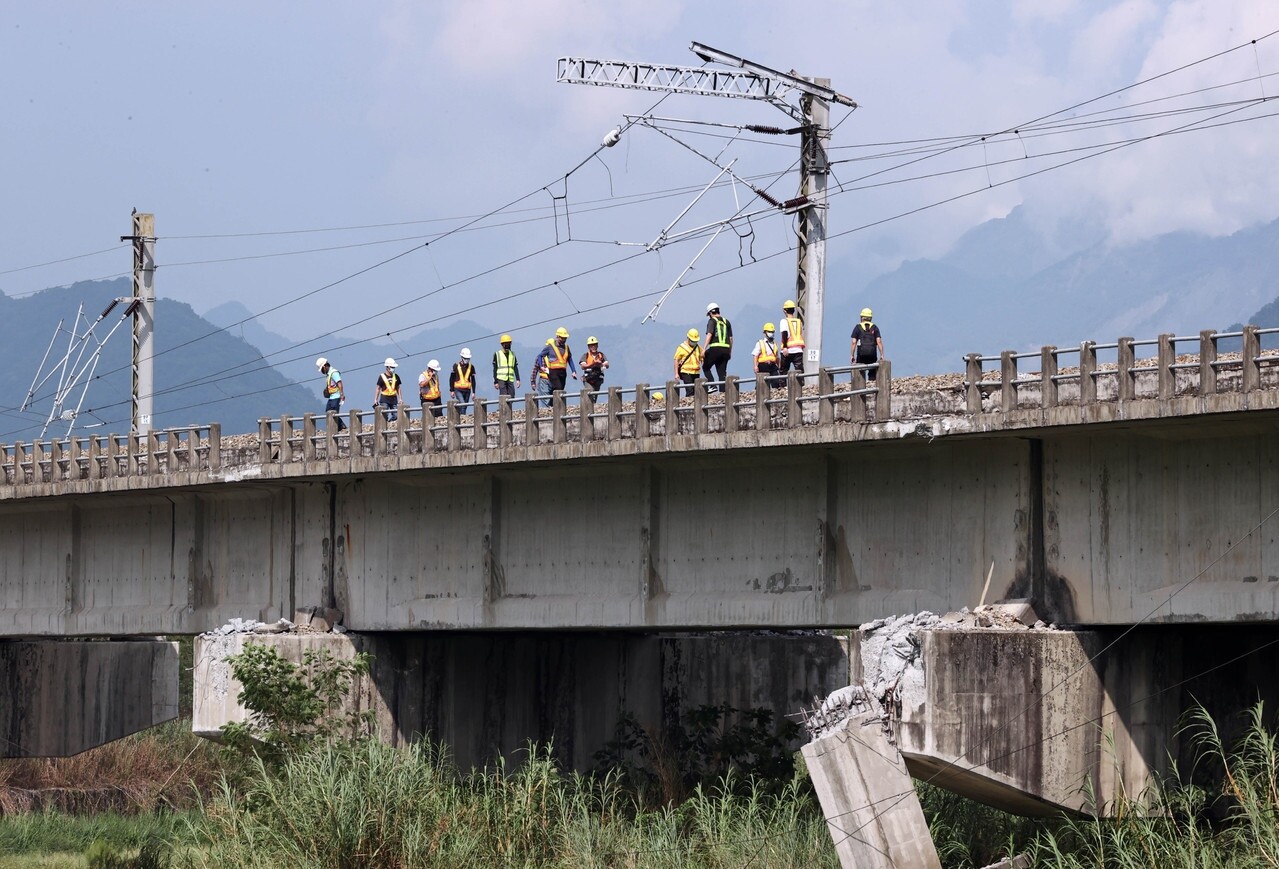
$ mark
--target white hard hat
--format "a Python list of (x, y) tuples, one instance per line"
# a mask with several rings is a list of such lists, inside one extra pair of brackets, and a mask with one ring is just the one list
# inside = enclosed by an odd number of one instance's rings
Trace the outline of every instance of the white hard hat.
[(396, 368), (397, 364), (394, 358), (389, 357), (385, 359), (384, 365), (388, 368)]
[(467, 359), (468, 361), (471, 357), (471, 352), (469, 348), (462, 348), (460, 355), (462, 359)]
[(715, 302), (709, 302), (706, 311), (708, 315), (713, 311), (719, 308), (719, 305)]
[(315, 363), (317, 368), (321, 369), (328, 364), (328, 360), (324, 357), (317, 358)]
[(439, 371), (441, 366), (440, 367), (440, 362), (436, 359), (432, 359), (428, 362), (427, 369), (434, 371)]

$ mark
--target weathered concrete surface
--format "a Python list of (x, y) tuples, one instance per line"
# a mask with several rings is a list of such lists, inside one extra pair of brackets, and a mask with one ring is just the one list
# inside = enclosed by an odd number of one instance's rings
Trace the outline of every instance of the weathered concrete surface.
[(940, 869), (940, 862), (911, 777), (897, 747), (887, 738), (877, 710), (846, 718), (833, 732), (802, 746), (802, 753), (843, 869)]
[(585, 770), (595, 765), (593, 754), (612, 738), (623, 711), (654, 735), (679, 719), (681, 712), (701, 705), (726, 703), (741, 710), (763, 707), (773, 710), (775, 722), (848, 681), (847, 641), (832, 636), (735, 633), (675, 636), (547, 632), (453, 633), (404, 632), (381, 634), (241, 634), (196, 638), (193, 730), (213, 738), (222, 724), (245, 717), (236, 699), (241, 689), (223, 661), (249, 643), (268, 644), (296, 662), (308, 648), (325, 648), (346, 659), (363, 650), (374, 656), (372, 673), (356, 687), (353, 709), (374, 711), (381, 737), (398, 745), (426, 735), (446, 743), (462, 767), (484, 764), (500, 754), (515, 758), (528, 740), (552, 743), (555, 756), (566, 768)]
[(100, 642), (94, 641), (0, 641), (0, 758), (70, 756), (174, 718), (178, 715), (178, 652), (176, 643), (153, 641)]

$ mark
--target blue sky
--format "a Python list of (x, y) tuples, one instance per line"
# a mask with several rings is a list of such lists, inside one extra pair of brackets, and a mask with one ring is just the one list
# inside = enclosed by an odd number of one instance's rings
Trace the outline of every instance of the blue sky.
[[(129, 271), (131, 254), (117, 243), (133, 207), (157, 214), (158, 291), (202, 311), (232, 299), (263, 315), (264, 325), (298, 340), (334, 328), (367, 337), (461, 315), (510, 331), (554, 316), (578, 328), (639, 318), (695, 255), (702, 240), (643, 254), (643, 248), (691, 199), (692, 193), (654, 194), (708, 183), (718, 170), (680, 142), (793, 194), (794, 141), (732, 142), (729, 128), (664, 124), (679, 142), (640, 126), (567, 177), (626, 113), (644, 113), (658, 95), (554, 83), (556, 57), (570, 55), (697, 65), (687, 45), (697, 40), (784, 70), (824, 76), (863, 106), (850, 117), (836, 110), (833, 160), (893, 150), (846, 146), (998, 132), (1268, 34), (1279, 27), (1279, 9), (1266, 0), (932, 2), (920, 4), (841, 2), (824, 7), (822, 20), (765, 2), (471, 0), (466, 3), (104, 3), (10, 4), (0, 17), (0, 162), (6, 206), (0, 213), (0, 289), (12, 294)], [(1174, 128), (1186, 120), (1166, 115), (1139, 128), (1115, 126), (998, 138), (903, 168), (905, 157), (836, 165), (836, 180), (852, 187), (885, 180), (896, 183), (845, 192), (831, 200), (831, 232), (879, 223), (831, 241), (831, 275), (854, 286), (906, 259), (939, 256), (970, 227), (1022, 204), (1051, 239), (1060, 227), (1090, 221), (1119, 243), (1179, 229), (1222, 234), (1279, 216), (1279, 177), (1271, 170), (1275, 127), (1265, 104), (1245, 106), (1223, 119), (1249, 122), (1153, 141), (1017, 182), (1015, 176), (1053, 161), (1042, 153)], [(662, 319), (697, 319), (708, 297), (725, 305), (774, 304), (793, 290), (793, 228), (787, 217), (765, 216), (723, 234), (689, 275), (703, 282), (675, 292)], [(1277, 36), (1071, 114), (1164, 100), (1132, 111), (1251, 99), (1279, 91), (1279, 61)], [(772, 106), (683, 96), (661, 104), (657, 116), (737, 124), (787, 122)], [(739, 185), (715, 190), (680, 226), (724, 219), (753, 195)], [(515, 206), (424, 248), (423, 241), (512, 201)], [(899, 219), (887, 218), (969, 192), (957, 201)], [(56, 265), (29, 266), (103, 250)]]

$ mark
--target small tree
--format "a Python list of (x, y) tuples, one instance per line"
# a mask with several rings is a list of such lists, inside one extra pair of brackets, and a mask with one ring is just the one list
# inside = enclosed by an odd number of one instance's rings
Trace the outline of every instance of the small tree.
[(366, 653), (359, 653), (349, 660), (339, 659), (329, 650), (307, 650), (298, 664), (288, 660), (272, 647), (248, 643), (241, 652), (225, 659), (243, 688), (237, 699), (248, 711), (247, 721), (226, 723), (219, 729), (228, 748), (243, 754), (257, 754), (269, 761), (277, 761), (312, 744), (340, 738), (361, 738), (372, 732), (373, 710), (358, 711), (347, 704), (355, 678), (369, 673), (371, 657)]

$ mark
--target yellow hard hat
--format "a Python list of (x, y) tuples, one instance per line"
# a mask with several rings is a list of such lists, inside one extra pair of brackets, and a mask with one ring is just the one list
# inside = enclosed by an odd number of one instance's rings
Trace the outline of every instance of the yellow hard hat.
[(860, 317), (869, 319), (873, 317), (872, 309), (868, 308), (864, 308), (861, 310)]
[(563, 327), (557, 329), (555, 334), (557, 338), (563, 338), (567, 339), (569, 335), (568, 331)]
[(763, 331), (768, 332), (775, 332), (775, 323), (769, 322), (764, 324)]
[(695, 340), (699, 339), (700, 335), (697, 329), (689, 329), (687, 333), (687, 337), (691, 340)]
[(661, 391), (657, 391), (652, 394), (651, 398), (656, 401), (661, 401), (664, 399), (664, 395)]
[(596, 345), (599, 343), (597, 337), (593, 336), (589, 336), (587, 340), (587, 345)]
[(509, 343), (513, 341), (512, 337), (508, 334), (503, 334), (500, 338), (500, 343)]
[(783, 308), (785, 309), (796, 308), (796, 303), (793, 299), (789, 299), (784, 302)]

